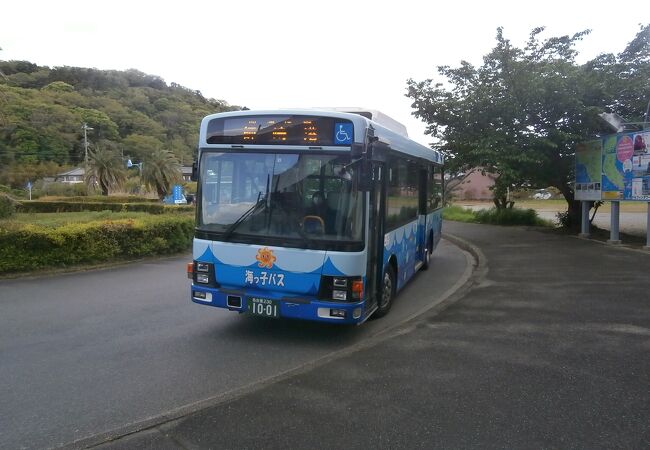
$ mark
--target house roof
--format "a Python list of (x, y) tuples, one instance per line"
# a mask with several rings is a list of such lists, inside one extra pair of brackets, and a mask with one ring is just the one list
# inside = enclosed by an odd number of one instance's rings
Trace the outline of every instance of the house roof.
[(68, 176), (84, 176), (85, 174), (85, 169), (81, 167), (78, 167), (66, 172), (61, 173), (57, 174), (57, 177)]

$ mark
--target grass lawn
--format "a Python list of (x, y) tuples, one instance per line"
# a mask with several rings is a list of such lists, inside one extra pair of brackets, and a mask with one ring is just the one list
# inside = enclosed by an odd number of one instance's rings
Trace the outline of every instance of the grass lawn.
[(84, 212), (52, 213), (17, 213), (9, 220), (0, 220), (0, 227), (7, 226), (12, 223), (17, 224), (35, 224), (53, 228), (67, 224), (74, 223), (85, 223), (97, 221), (111, 221), (123, 219), (131, 219), (151, 217), (151, 214), (143, 212), (116, 212), (108, 211)]
[(524, 209), (518, 208), (497, 210), (487, 208), (478, 210), (474, 210), (456, 205), (443, 208), (443, 219), (463, 222), (492, 224), (501, 225), (519, 225), (534, 226), (555, 227), (554, 222), (540, 218), (534, 209)]
[[(519, 200), (515, 201), (515, 207), (525, 209), (533, 209), (537, 211), (566, 211), (567, 207), (566, 201), (562, 199), (539, 200), (528, 199), (524, 200)], [(621, 212), (647, 212), (647, 202), (643, 201), (625, 201), (621, 203)], [(495, 205), (490, 201), (483, 201), (459, 200), (454, 202), (455, 205), (464, 206), (482, 206), (486, 209), (492, 208)], [(610, 212), (611, 201), (604, 201), (603, 205), (599, 208), (598, 212)]]
[(476, 222), (475, 212), (469, 209), (464, 208), (456, 205), (452, 205), (444, 208), (443, 211), (443, 219), (464, 222)]

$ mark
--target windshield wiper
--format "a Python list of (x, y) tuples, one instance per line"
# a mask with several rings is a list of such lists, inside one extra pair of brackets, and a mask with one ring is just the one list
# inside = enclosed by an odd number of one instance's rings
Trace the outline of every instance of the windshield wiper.
[(247, 210), (234, 222), (223, 232), (222, 239), (226, 241), (230, 238), (236, 229), (249, 217), (256, 212), (259, 207), (265, 205), (266, 199), (266, 195), (263, 196), (261, 191), (259, 191), (257, 201)]

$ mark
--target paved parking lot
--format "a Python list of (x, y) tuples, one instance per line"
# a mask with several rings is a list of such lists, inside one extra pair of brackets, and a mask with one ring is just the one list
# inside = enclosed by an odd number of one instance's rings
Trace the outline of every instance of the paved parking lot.
[(542, 231), (447, 222), (444, 230), (472, 242), (483, 256), (468, 291), (446, 310), (422, 316), (390, 337), (351, 354), (317, 366), (218, 405), (107, 444), (105, 448), (571, 448), (650, 448), (650, 301), (649, 254)]

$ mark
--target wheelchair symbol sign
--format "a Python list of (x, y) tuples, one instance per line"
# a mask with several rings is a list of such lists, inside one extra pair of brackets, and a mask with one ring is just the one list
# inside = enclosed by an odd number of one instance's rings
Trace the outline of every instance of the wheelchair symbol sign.
[(335, 123), (334, 136), (334, 143), (337, 145), (348, 145), (352, 143), (353, 139), (353, 124), (349, 123)]

